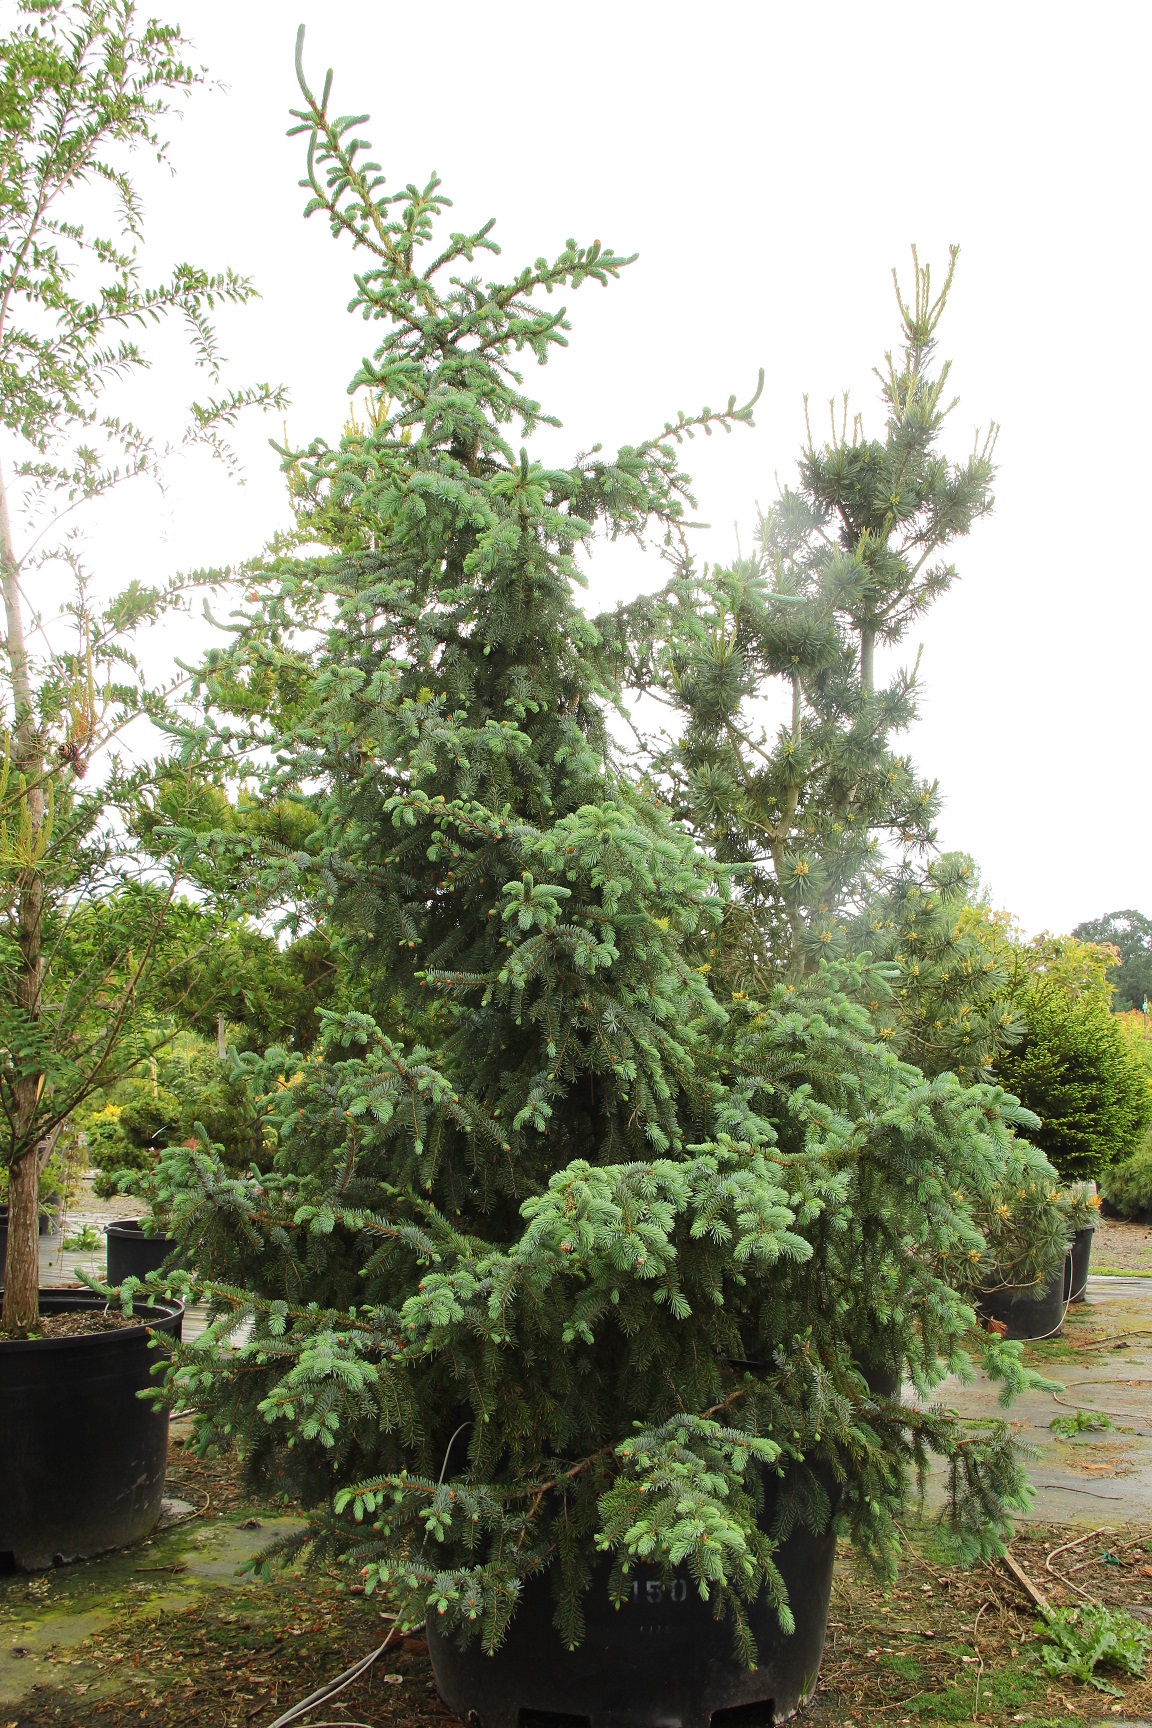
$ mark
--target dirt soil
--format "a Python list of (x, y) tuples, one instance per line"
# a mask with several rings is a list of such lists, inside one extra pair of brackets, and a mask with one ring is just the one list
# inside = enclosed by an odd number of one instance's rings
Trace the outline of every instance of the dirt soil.
[[(822, 1728), (870, 1728), (874, 1724), (931, 1726), (956, 1723), (996, 1725), (1023, 1723), (1042, 1728), (1067, 1724), (1126, 1723), (1152, 1715), (1152, 1680), (1125, 1678), (1102, 1668), (1099, 1676), (1111, 1692), (1048, 1677), (1039, 1660), (1038, 1612), (1023, 1588), (1001, 1564), (963, 1568), (949, 1565), (932, 1530), (916, 1530), (897, 1585), (886, 1595), (874, 1582), (854, 1575), (849, 1555), (838, 1563), (820, 1686), (810, 1706), (797, 1721)], [(1152, 1526), (1089, 1533), (1074, 1547), (1058, 1551), (1076, 1536), (1066, 1527), (1022, 1526), (1010, 1552), (1054, 1608), (1078, 1606), (1082, 1591), (1100, 1603), (1133, 1611), (1138, 1619), (1152, 1618)]]
[(1133, 1274), (1152, 1274), (1152, 1226), (1120, 1220), (1101, 1218), (1093, 1243), (1091, 1273), (1114, 1272)]
[(50, 1339), (83, 1336), (120, 1330), (132, 1326), (140, 1326), (140, 1317), (129, 1317), (118, 1311), (112, 1312), (85, 1310), (68, 1312), (41, 1314), (33, 1337)]
[[(237, 1578), (236, 1564), (290, 1525), (279, 1508), (252, 1508), (229, 1466), (194, 1459), (174, 1447), (168, 1490), (194, 1509), (192, 1517), (134, 1550), (50, 1573), (0, 1578), (0, 1728), (267, 1728), (279, 1713), (380, 1644), (391, 1626), (386, 1605), (333, 1576), (288, 1573), (270, 1584)], [(825, 1657), (818, 1692), (798, 1722), (821, 1728), (1028, 1723), (1034, 1728), (1113, 1722), (1152, 1715), (1152, 1681), (1104, 1675), (1114, 1694), (1047, 1677), (1040, 1664), (1035, 1609), (1021, 1585), (1000, 1564), (967, 1568), (952, 1565), (934, 1528), (909, 1526), (909, 1549), (897, 1585), (889, 1590), (855, 1570), (850, 1549), (838, 1559)], [(1072, 1606), (1086, 1594), (1152, 1620), (1152, 1524), (1077, 1534), (1066, 1527), (1022, 1527), (1011, 1552), (1054, 1606)], [(312, 1717), (315, 1722), (395, 1728), (463, 1728), (437, 1699), (423, 1638), (398, 1638), (362, 1679)]]

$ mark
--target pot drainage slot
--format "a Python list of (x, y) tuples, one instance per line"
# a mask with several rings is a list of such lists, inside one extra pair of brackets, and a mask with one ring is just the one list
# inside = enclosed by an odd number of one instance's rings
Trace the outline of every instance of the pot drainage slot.
[(543, 1710), (523, 1709), (518, 1714), (518, 1728), (590, 1728), (590, 1718), (586, 1715), (581, 1715)]
[(764, 1700), (719, 1710), (712, 1713), (710, 1719), (711, 1728), (775, 1728), (774, 1700)]
[(0, 1551), (0, 1576), (13, 1574), (17, 1571), (14, 1551)]

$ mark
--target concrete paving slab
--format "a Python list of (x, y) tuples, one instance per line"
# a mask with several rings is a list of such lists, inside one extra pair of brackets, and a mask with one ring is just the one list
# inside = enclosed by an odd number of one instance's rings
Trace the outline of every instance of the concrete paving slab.
[(42, 1679), (47, 1667), (58, 1665), (67, 1653), (110, 1622), (111, 1614), (101, 1609), (81, 1613), (65, 1614), (46, 1612), (13, 1626), (6, 1624), (0, 1647), (0, 1706), (16, 1703)]
[[(943, 1382), (934, 1401), (977, 1420), (1007, 1416), (1024, 1442), (1037, 1452), (1028, 1470), (1037, 1494), (1028, 1517), (1037, 1521), (1108, 1526), (1152, 1518), (1152, 1276), (1090, 1277), (1086, 1302), (1069, 1308), (1061, 1337), (1024, 1347), (1027, 1363), (1064, 1385), (1059, 1393), (1029, 1392), (1003, 1411), (997, 1388), (982, 1375), (967, 1386), (954, 1376)], [(1078, 1411), (1102, 1424), (1067, 1437), (1051, 1427), (1054, 1418), (1074, 1417)], [(941, 1476), (929, 1484), (929, 1506), (938, 1506), (944, 1494)]]
[[(139, 1200), (117, 1196), (104, 1201), (94, 1198), (69, 1210), (63, 1222), (63, 1230), (41, 1238), (40, 1247), (41, 1284), (46, 1287), (68, 1286), (77, 1282), (76, 1272), (81, 1269), (88, 1275), (103, 1278), (106, 1270), (106, 1242), (104, 1231), (106, 1224), (117, 1218), (140, 1215), (142, 1208)], [(65, 1245), (82, 1238), (86, 1232), (97, 1239), (93, 1245), (85, 1247), (70, 1247)]]
[[(238, 1569), (276, 1537), (301, 1528), (301, 1520), (272, 1515), (239, 1523), (226, 1519), (160, 1531), (136, 1547), (56, 1569), (50, 1574), (15, 1574), (0, 1579), (0, 1708), (17, 1704), (41, 1681), (65, 1682), (74, 1693), (98, 1695), (114, 1689), (114, 1678), (101, 1667), (70, 1654), (80, 1643), (126, 1614), (154, 1624), (161, 1616), (186, 1608), (205, 1592), (226, 1591), (242, 1602), (256, 1581)], [(96, 1595), (97, 1605), (84, 1606)]]
[(182, 1567), (188, 1577), (208, 1581), (227, 1581), (233, 1589), (248, 1589), (258, 1587), (258, 1580), (251, 1574), (241, 1574), (240, 1568), (278, 1536), (293, 1532), (303, 1527), (303, 1521), (288, 1519), (267, 1520), (256, 1532), (237, 1526), (217, 1526), (212, 1540), (185, 1550)]

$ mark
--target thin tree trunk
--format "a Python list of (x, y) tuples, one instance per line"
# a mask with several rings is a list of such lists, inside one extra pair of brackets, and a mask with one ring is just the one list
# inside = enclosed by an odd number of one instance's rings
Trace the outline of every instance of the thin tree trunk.
[(39, 1162), (34, 1150), (19, 1159), (9, 1170), (7, 1258), (5, 1276), (3, 1331), (26, 1332), (34, 1328), (39, 1314)]
[(861, 631), (860, 659), (861, 665), (861, 682), (864, 695), (869, 698), (874, 692), (874, 666), (875, 628), (865, 626)]
[(791, 731), (793, 743), (799, 745), (802, 741), (802, 687), (799, 673), (793, 672), (791, 676), (792, 688), (792, 720)]
[(774, 838), (769, 840), (769, 848), (773, 861), (777, 882), (782, 898), (792, 937), (792, 970), (799, 977), (804, 977), (808, 970), (805, 952), (805, 940), (807, 932), (798, 898), (792, 885), (786, 880), (785, 867), (785, 846), (782, 840)]
[(9, 664), (8, 668), (14, 709), (14, 742), (24, 732), (33, 730), (33, 708), (30, 675), (19, 587), (19, 563), (13, 542), (6, 485), (0, 472), (0, 563), (5, 611), (6, 642)]
[[(33, 1329), (38, 1319), (39, 1250), (38, 1233), (39, 1158), (32, 1132), (44, 1076), (34, 1071), (23, 1073), (13, 1086), (13, 1124), (10, 1144), (8, 1240), (2, 1330), (19, 1333)], [(36, 722), (19, 584), (19, 564), (13, 543), (6, 488), (0, 474), (0, 577), (4, 599), (7, 658), (13, 714), (11, 766), (27, 787), (22, 796), (26, 805), (33, 853), (44, 823), (43, 748)], [(43, 966), (42, 935), (45, 883), (35, 863), (30, 860), (19, 879), (17, 906), (17, 973), (15, 989), (16, 1003), (30, 1023), (40, 1019)]]

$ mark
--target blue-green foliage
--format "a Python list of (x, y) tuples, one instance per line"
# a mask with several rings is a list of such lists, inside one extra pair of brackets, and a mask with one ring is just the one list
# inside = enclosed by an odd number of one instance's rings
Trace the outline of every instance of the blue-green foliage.
[[(367, 423), (285, 459), (299, 505), (301, 546), (252, 576), (262, 598), (203, 678), (221, 757), (249, 749), (266, 798), (295, 801), (315, 823), (297, 851), (249, 840), (248, 865), (299, 921), (319, 920), (350, 979), (315, 1051), (243, 1056), (272, 1157), (239, 1176), (207, 1145), (166, 1155), (156, 1188), (215, 1316), (204, 1337), (176, 1352), (172, 1385), (198, 1414), (200, 1446), (239, 1445), (252, 1477), (284, 1488), (316, 1510), (307, 1540), (428, 1610), (499, 1643), (526, 1575), (550, 1568), (565, 1637), (581, 1637), (581, 1602), (599, 1553), (609, 1556), (613, 1592), (637, 1563), (686, 1568), (753, 1656), (741, 1604), (766, 1587), (788, 1620), (772, 1553), (794, 1523), (847, 1528), (882, 1563), (898, 1545), (894, 1520), (933, 1447), (953, 1459), (953, 1512), (974, 1546), (994, 1547), (1025, 1490), (1005, 1427), (965, 1439), (952, 1418), (869, 1391), (868, 1377), (910, 1371), (925, 1392), (965, 1361), (973, 1314), (947, 1281), (953, 1263), (982, 1250), (959, 1195), (989, 1187), (1012, 1146), (1015, 1103), (995, 1087), (964, 1088), (899, 1064), (854, 999), (888, 985), (856, 964), (725, 1010), (710, 993), (703, 943), (725, 908), (727, 878), (612, 761), (600, 640), (573, 600), (574, 550), (592, 532), (678, 534), (686, 488), (674, 447), (692, 426), (747, 418), (747, 409), (677, 419), (655, 440), (546, 471), (510, 443), (544, 418), (512, 367), (519, 350), (545, 360), (568, 326), (532, 296), (616, 274), (625, 261), (602, 246), (569, 246), (499, 284), (465, 270), (493, 245), (488, 228), (431, 246), (445, 201), (435, 183), (389, 195), (351, 133), (305, 92), (311, 202), (365, 254), (353, 304), (387, 330), (356, 382), (372, 388)], [(987, 1360), (1009, 1393), (1026, 1381), (1016, 1348), (986, 1339)], [(774, 1522), (760, 1516), (777, 1475)]]

